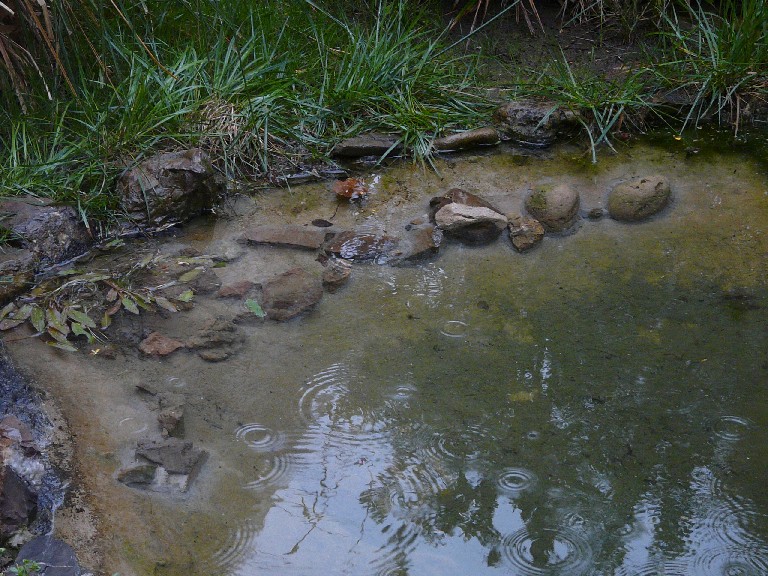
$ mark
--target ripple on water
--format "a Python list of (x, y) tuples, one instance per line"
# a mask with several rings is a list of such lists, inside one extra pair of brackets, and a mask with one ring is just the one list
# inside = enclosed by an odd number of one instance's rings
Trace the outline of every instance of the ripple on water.
[(716, 505), (707, 510), (705, 516), (698, 522), (699, 528), (702, 528), (712, 536), (727, 546), (746, 547), (752, 549), (759, 549), (762, 544), (761, 537), (748, 527), (756, 517), (755, 512), (740, 504), (739, 500), (734, 499), (729, 501), (718, 501)]
[(587, 574), (592, 568), (592, 551), (587, 541), (575, 531), (569, 530), (545, 529), (533, 536), (526, 528), (505, 537), (502, 543), (502, 552), (505, 559), (515, 569), (514, 574), (521, 576), (537, 576), (541, 575), (576, 576)]
[(684, 560), (653, 560), (636, 566), (623, 566), (617, 569), (613, 576), (694, 576), (688, 562)]
[(255, 470), (255, 477), (251, 479), (244, 484), (244, 488), (257, 490), (269, 485), (274, 485), (281, 479), (286, 476), (289, 471), (293, 466), (293, 460), (292, 456), (285, 454), (269, 454), (260, 460)]
[(236, 438), (255, 451), (260, 452), (269, 452), (281, 449), (285, 444), (285, 434), (279, 432), (275, 432), (260, 424), (256, 423), (241, 425), (235, 432)]
[(765, 576), (768, 572), (768, 557), (765, 550), (761, 550), (750, 547), (727, 547), (723, 548), (716, 548), (705, 551), (694, 559), (692, 572), (701, 576)]
[(127, 417), (122, 419), (118, 423), (118, 429), (127, 431), (133, 435), (139, 435), (145, 432), (149, 429), (149, 424), (143, 423), (132, 417)]
[(429, 439), (423, 451), (425, 457), (432, 460), (455, 462), (476, 461), (482, 454), (482, 446), (487, 445), (491, 433), (482, 426), (476, 423), (458, 431), (454, 430), (446, 432), (434, 432)]
[(350, 373), (347, 365), (343, 363), (336, 363), (315, 375), (305, 386), (299, 400), (299, 410), (307, 423), (312, 423), (323, 417), (330, 417), (333, 421), (337, 413), (343, 408), (344, 402), (349, 394)]
[(467, 332), (468, 325), (464, 322), (456, 320), (451, 320), (445, 322), (442, 327), (440, 333), (445, 336), (452, 338), (460, 338), (465, 336)]
[(504, 494), (515, 497), (523, 493), (530, 491), (536, 484), (538, 480), (536, 474), (529, 470), (522, 468), (512, 467), (501, 471), (497, 479), (497, 485), (500, 491)]
[(416, 548), (420, 533), (420, 529), (411, 523), (403, 523), (396, 528), (392, 524), (385, 525), (382, 529), (382, 533), (388, 536), (387, 543), (377, 551), (377, 557), (372, 560), (371, 564), (377, 576), (397, 576), (409, 574), (410, 557)]
[(217, 552), (213, 554), (210, 561), (212, 569), (211, 573), (227, 573), (233, 568), (242, 560), (246, 553), (250, 551), (257, 534), (255, 523), (252, 519), (246, 519), (229, 532), (226, 540), (222, 546)]
[(730, 415), (725, 415), (716, 419), (713, 425), (713, 429), (714, 433), (717, 437), (727, 441), (735, 442), (741, 439), (753, 425), (750, 420), (742, 417)]

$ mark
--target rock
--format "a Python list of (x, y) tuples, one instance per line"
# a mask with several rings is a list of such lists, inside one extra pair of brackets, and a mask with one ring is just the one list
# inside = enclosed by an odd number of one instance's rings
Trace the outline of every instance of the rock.
[(216, 295), (219, 298), (244, 298), (249, 292), (255, 288), (255, 283), (247, 280), (242, 280), (228, 285), (222, 286)]
[(36, 562), (42, 569), (36, 573), (42, 576), (81, 576), (82, 571), (73, 549), (66, 543), (49, 535), (35, 537), (28, 542), (20, 549), (15, 561), (16, 565), (23, 564), (24, 560)]
[(26, 456), (33, 456), (39, 453), (35, 445), (31, 430), (26, 424), (22, 422), (15, 416), (11, 415), (6, 415), (0, 422), (0, 443), (4, 446), (10, 446), (14, 445), (20, 447)]
[(241, 241), (253, 244), (266, 244), (316, 250), (328, 239), (333, 236), (333, 232), (321, 228), (296, 225), (264, 225), (252, 227), (241, 236)]
[(38, 267), (53, 264), (70, 259), (87, 251), (93, 240), (76, 210), (69, 206), (41, 205), (40, 200), (33, 198), (6, 200), (0, 203), (0, 211), (4, 216), (3, 227), (9, 230), (16, 236), (21, 247), (31, 250), (34, 256), (33, 266)]
[(601, 219), (604, 215), (604, 210), (601, 208), (594, 208), (590, 210), (589, 210), (587, 214), (587, 217), (591, 220), (597, 220)]
[(321, 279), (302, 268), (296, 267), (268, 280), (262, 287), (263, 298), (262, 307), (268, 318), (277, 321), (283, 321), (292, 318), (313, 307), (322, 297), (323, 291)]
[(37, 511), (37, 493), (10, 467), (3, 464), (0, 473), (0, 543), (5, 542), (19, 530), (29, 525), (35, 518)]
[(186, 344), (189, 348), (195, 349), (200, 357), (207, 361), (214, 362), (223, 361), (236, 353), (241, 349), (243, 342), (243, 337), (234, 323), (224, 318), (215, 318), (204, 325), (197, 334), (188, 340)]
[(161, 356), (166, 356), (181, 348), (185, 347), (185, 344), (177, 340), (168, 337), (158, 332), (153, 332), (138, 345), (141, 352), (148, 355)]
[(491, 209), (484, 207), (470, 206), (452, 202), (438, 210), (435, 214), (435, 223), (444, 231), (448, 233), (457, 231), (463, 228), (474, 225), (487, 223), (495, 225), (500, 229), (505, 228), (508, 223), (506, 217)]
[(184, 151), (167, 153), (155, 156), (126, 171), (120, 178), (117, 185), (117, 192), (121, 200), (121, 207), (128, 217), (136, 224), (150, 226), (159, 226), (186, 221), (211, 209), (220, 194), (224, 192), (226, 186), (214, 170), (207, 154), (198, 148)]
[(671, 190), (669, 182), (664, 176), (653, 175), (619, 184), (609, 193), (608, 206), (609, 215), (616, 220), (632, 222), (642, 220), (657, 213), (667, 206), (671, 195)]
[(345, 231), (338, 234), (324, 244), (323, 248), (325, 252), (344, 259), (356, 261), (373, 260), (381, 262), (385, 261), (395, 249), (399, 243), (399, 239), (385, 234), (375, 234), (351, 231)]
[(503, 139), (511, 140), (523, 145), (535, 147), (544, 147), (552, 145), (559, 137), (567, 135), (575, 131), (579, 126), (576, 114), (554, 102), (526, 100), (508, 102), (500, 107), (495, 111), (493, 118), (496, 127)]
[(433, 143), (434, 149), (440, 151), (464, 150), (474, 148), (480, 146), (495, 145), (500, 141), (498, 133), (494, 127), (486, 127), (477, 129), (470, 130), (435, 139)]
[(343, 285), (347, 282), (351, 274), (352, 266), (351, 261), (333, 257), (328, 259), (324, 264), (325, 268), (322, 277), (322, 283), (324, 288), (330, 293), (334, 293)]
[(341, 141), (332, 149), (331, 156), (340, 157), (356, 158), (368, 156), (382, 156), (388, 152), (393, 153), (398, 153), (402, 151), (402, 147), (398, 142), (398, 138), (390, 135), (375, 133), (369, 133)]
[(208, 453), (204, 450), (194, 447), (192, 441), (186, 441), (176, 438), (171, 437), (167, 438), (146, 438), (138, 441), (136, 454), (141, 457), (164, 468), (169, 473), (188, 475), (192, 475), (198, 471)]
[(423, 223), (415, 225), (411, 224), (406, 227), (406, 232), (401, 239), (397, 249), (391, 254), (400, 262), (407, 262), (421, 260), (428, 258), (436, 254), (438, 251), (443, 239), (443, 232), (440, 228), (428, 223)]
[(528, 216), (523, 216), (519, 214), (509, 217), (509, 234), (513, 245), (518, 252), (523, 252), (532, 248), (537, 244), (541, 242), (545, 234), (544, 226), (537, 220)]
[(538, 187), (526, 200), (525, 206), (528, 212), (543, 225), (546, 231), (553, 232), (559, 232), (567, 229), (573, 225), (578, 214), (580, 198), (578, 192), (570, 186), (563, 184), (553, 186), (547, 185)]
[(138, 487), (142, 488), (151, 485), (154, 481), (157, 470), (157, 464), (137, 463), (122, 469), (118, 471), (117, 476), (118, 481), (131, 487)]
[(158, 421), (165, 435), (180, 437), (183, 433), (183, 423), (186, 400), (182, 394), (170, 392), (162, 392), (157, 395), (158, 406), (159, 408)]
[(469, 245), (482, 245), (496, 240), (508, 223), (506, 217), (488, 202), (476, 195), (459, 188), (455, 188), (448, 191), (444, 196), (432, 198), (430, 202), (430, 220), (444, 230), (447, 234)]

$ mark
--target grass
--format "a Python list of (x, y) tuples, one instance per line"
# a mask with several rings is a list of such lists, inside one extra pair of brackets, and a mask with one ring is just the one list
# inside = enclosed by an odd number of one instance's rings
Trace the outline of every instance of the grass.
[[(119, 209), (113, 183), (124, 168), (159, 150), (195, 146), (207, 149), (227, 176), (266, 178), (280, 172), (300, 171), (304, 164), (324, 160), (337, 140), (368, 130), (394, 132), (419, 161), (430, 162), (433, 139), (451, 128), (470, 128), (487, 122), (492, 106), (478, 91), (477, 69), (481, 62), (470, 38), (445, 24), (436, 4), (411, 0), (371, 0), (354, 4), (340, 0), (184, 1), (73, 0), (43, 3), (18, 0), (15, 17), (0, 5), (0, 17), (18, 26), (0, 28), (0, 171), (0, 196), (31, 194), (77, 205), (84, 221), (102, 233)], [(726, 0), (708, 9), (695, 2), (678, 4), (642, 3), (632, 0), (565, 3), (562, 21), (573, 26), (631, 26), (641, 21), (656, 26), (660, 63), (610, 77), (570, 63), (562, 52), (534, 69), (515, 71), (525, 77), (516, 92), (549, 98), (577, 113), (594, 162), (601, 146), (610, 147), (615, 133), (622, 130), (664, 90), (691, 95), (681, 123), (685, 126), (708, 116), (737, 118), (744, 100), (765, 98), (768, 93), (767, 0)], [(534, 0), (512, 0), (498, 8), (487, 0), (458, 3), (452, 17), (470, 19), (474, 33), (517, 12), (538, 23)]]

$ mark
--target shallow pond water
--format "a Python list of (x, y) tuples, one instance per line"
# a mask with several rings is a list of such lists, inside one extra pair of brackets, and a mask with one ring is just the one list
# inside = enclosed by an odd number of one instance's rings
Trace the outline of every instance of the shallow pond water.
[[(768, 278), (768, 176), (765, 163), (742, 154), (689, 157), (681, 152), (637, 145), (593, 168), (571, 158), (567, 150), (537, 159), (513, 153), (471, 156), (438, 163), (439, 175), (396, 166), (369, 177), (373, 192), (366, 207), (340, 210), (338, 220), (390, 231), (424, 211), (429, 197), (455, 186), (468, 188), (512, 212), (535, 182), (567, 180), (581, 189), (583, 209), (604, 206), (607, 189), (619, 180), (654, 172), (666, 173), (673, 182), (674, 205), (653, 220), (637, 225), (585, 220), (572, 235), (549, 237), (531, 253), (517, 255), (505, 238), (484, 249), (448, 243), (434, 260), (413, 266), (355, 265), (350, 283), (322, 300), (312, 312), (290, 322), (244, 324), (244, 348), (230, 360), (212, 365), (185, 351), (157, 361), (128, 350), (114, 358), (60, 354), (32, 341), (10, 345), (18, 364), (53, 389), (79, 438), (81, 469), (101, 521), (95, 540), (104, 550), (107, 570), (130, 574), (312, 575), (316, 574), (425, 575), (508, 574), (523, 575), (754, 575), (768, 573)], [(134, 389), (141, 382), (186, 394), (185, 437), (210, 451), (209, 459), (191, 492), (182, 498), (151, 494), (120, 486), (113, 478), (134, 440), (155, 425), (154, 416)], [(335, 207), (325, 184), (262, 195), (245, 216), (189, 228), (176, 240), (205, 251), (232, 241), (248, 222), (328, 217)], [(254, 248), (217, 272), (225, 282), (244, 277), (259, 280), (298, 263), (310, 265), (314, 256), (273, 248)], [(180, 338), (233, 304), (201, 297), (192, 311), (166, 318), (145, 317), (146, 326)], [(139, 254), (159, 249), (151, 242), (131, 248)]]

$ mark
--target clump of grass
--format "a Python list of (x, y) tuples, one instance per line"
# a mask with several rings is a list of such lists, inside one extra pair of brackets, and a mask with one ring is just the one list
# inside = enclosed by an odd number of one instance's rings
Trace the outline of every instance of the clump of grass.
[(683, 124), (684, 129), (691, 121), (695, 124), (704, 117), (714, 116), (721, 122), (725, 114), (734, 120), (738, 132), (741, 103), (744, 98), (765, 98), (768, 94), (768, 3), (764, 0), (724, 0), (719, 7), (719, 13), (707, 8), (700, 3), (683, 4), (682, 8), (665, 14), (662, 35), (666, 47), (664, 60), (656, 69), (659, 78), (668, 89), (690, 95), (691, 103)]

